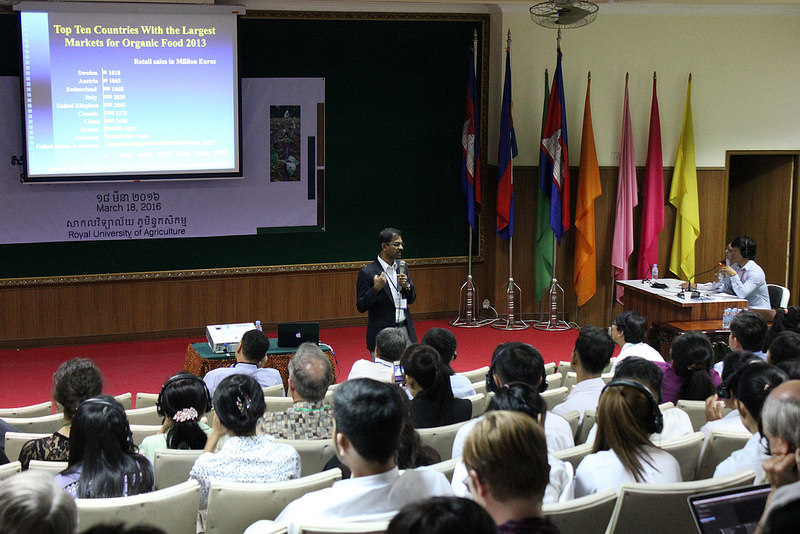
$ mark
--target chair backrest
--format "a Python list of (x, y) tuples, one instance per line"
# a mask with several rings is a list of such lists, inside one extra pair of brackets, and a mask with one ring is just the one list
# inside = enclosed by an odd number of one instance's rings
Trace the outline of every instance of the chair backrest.
[(577, 444), (581, 444), (585, 443), (592, 428), (595, 424), (596, 420), (596, 410), (586, 410), (583, 415), (583, 419), (581, 421), (576, 435), (575, 442)]
[(145, 425), (162, 425), (162, 417), (158, 415), (157, 410), (155, 406), (150, 406), (145, 408), (129, 409), (125, 410), (128, 421), (130, 424)]
[(556, 363), (554, 362), (550, 362), (545, 364), (544, 368), (545, 370), (545, 374), (548, 375), (557, 372), (556, 367)]
[(9, 460), (13, 462), (19, 459), (19, 454), (23, 445), (29, 440), (42, 438), (50, 435), (53, 433), (11, 432), (6, 432), (4, 445), (5, 453)]
[(292, 397), (268, 396), (270, 397), (265, 397), (266, 408), (265, 412), (282, 412), (293, 405), (294, 402)]
[[(387, 519), (365, 521), (347, 520), (327, 520), (323, 523), (298, 524), (298, 534), (383, 534), (386, 530), (391, 519), (389, 516)], [(385, 515), (396, 515), (393, 513)]]
[(251, 483), (211, 481), (208, 500), (208, 509), (206, 519), (206, 534), (226, 534), (244, 531), (250, 524), (263, 519), (274, 520), (287, 504), (309, 492), (329, 487), (336, 481), (341, 479), (342, 471), (337, 468), (297, 479), (270, 483)]
[(576, 385), (577, 381), (577, 372), (568, 371), (564, 376), (563, 385), (571, 391), (574, 386)]
[(687, 500), (690, 495), (751, 485), (755, 477), (754, 471), (747, 470), (727, 477), (713, 479), (665, 484), (629, 483), (622, 484), (619, 490), (619, 496), (606, 531), (607, 534), (639, 534), (643, 532), (650, 534), (663, 534), (697, 532)]
[(28, 469), (31, 470), (38, 470), (47, 472), (53, 474), (54, 476), (62, 471), (68, 467), (68, 461), (53, 461), (31, 460)]
[(203, 450), (156, 449), (154, 453), (155, 488), (158, 490), (177, 485), (188, 480), (190, 471), (193, 466), (196, 459), (202, 454)]
[(488, 365), (471, 371), (455, 373), (457, 374), (469, 378), (470, 382), (478, 382), (485, 381), (486, 376), (488, 373), (489, 369)]
[(13, 461), (6, 464), (0, 466), (0, 481), (10, 477), (17, 473), (21, 472), (21, 463), (18, 461)]
[(331, 460), (336, 454), (333, 439), (311, 440), (294, 440), (276, 439), (277, 442), (290, 445), (296, 449), (300, 456), (301, 462), (301, 477), (319, 473), (323, 471), (327, 462)]
[(132, 407), (132, 395), (130, 391), (125, 393), (114, 396), (115, 400), (119, 402), (125, 410), (130, 410)]
[(190, 480), (178, 485), (164, 489), (133, 496), (113, 498), (89, 499), (76, 499), (78, 515), (78, 531), (82, 532), (97, 524), (120, 522), (129, 527), (137, 525), (149, 525), (156, 526), (171, 534), (196, 534), (199, 503), (200, 485), (196, 480)]
[(481, 393), (485, 395), (487, 394), (487, 388), (486, 383), (487, 382), (483, 381), (481, 382), (474, 382), (473, 381), (472, 386), (476, 394)]
[(580, 412), (577, 410), (573, 410), (561, 415), (569, 424), (572, 432), (573, 438), (577, 436), (579, 428), (580, 418)]
[(471, 418), (475, 418), (483, 414), (486, 408), (485, 395), (482, 393), (475, 393), (477, 394), (466, 397), (472, 404), (472, 411)]
[(137, 446), (141, 445), (141, 444), (145, 437), (158, 433), (161, 429), (163, 425), (137, 425), (131, 424), (130, 426), (133, 436), (134, 442)]
[(159, 395), (158, 393), (152, 393), (138, 392), (136, 395), (135, 406), (137, 409), (155, 406)]
[(22, 417), (16, 418), (8, 417), (4, 417), (3, 420), (14, 427), (20, 432), (29, 433), (52, 433), (56, 431), (64, 424), (63, 413), (56, 413), (56, 414), (34, 417)]
[(561, 403), (565, 400), (569, 393), (569, 389), (563, 386), (558, 388), (553, 389), (549, 389), (541, 394), (541, 397), (545, 400), (548, 410), (552, 410), (554, 406), (555, 406)]
[(559, 361), (556, 370), (556, 372), (560, 373), (566, 380), (567, 373), (573, 371), (570, 361)]
[(662, 413), (666, 411), (667, 410), (672, 409), (676, 407), (674, 403), (670, 402), (666, 402), (659, 404), (659, 408)]
[(611, 357), (609, 363), (602, 371), (602, 374), (609, 374), (609, 373), (613, 374), (613, 370), (614, 370), (617, 358), (618, 357)]
[(423, 445), (427, 445), (432, 447), (439, 453), (442, 460), (449, 460), (452, 456), (452, 449), (455, 437), (458, 430), (465, 422), (461, 422), (444, 426), (416, 429)]
[(700, 400), (698, 401), (678, 399), (677, 403), (677, 407), (688, 414), (694, 431), (698, 431), (707, 421), (705, 410), (705, 401)]
[(660, 447), (671, 454), (677, 460), (680, 465), (681, 473), (683, 481), (689, 481), (694, 480), (700, 454), (705, 436), (703, 432), (694, 432), (696, 433), (686, 435), (667, 441), (661, 442)]
[(617, 499), (617, 491), (609, 489), (598, 493), (560, 503), (547, 504), (543, 505), (543, 512), (559, 529), (562, 534), (575, 534), (598, 533), (604, 532), (614, 509)]
[(52, 414), (53, 413), (51, 401), (14, 408), (4, 408), (0, 409), (0, 418), (4, 419), (8, 417), (25, 418), (38, 417)]
[(699, 480), (712, 477), (718, 464), (730, 456), (732, 452), (742, 449), (752, 436), (746, 432), (733, 432), (727, 431), (715, 430), (709, 435), (707, 443), (699, 461), (695, 479)]
[(448, 480), (452, 482), (452, 478), (454, 470), (456, 466), (461, 460), (460, 456), (459, 458), (453, 458), (446, 460), (427, 466), (429, 468), (440, 472), (446, 476)]
[(790, 294), (789, 289), (783, 286), (775, 284), (767, 284), (767, 286), (770, 303), (770, 308), (786, 308), (788, 305)]
[(606, 384), (607, 384), (613, 380), (614, 374), (613, 372), (605, 372), (601, 374), (601, 377)]
[(553, 452), (552, 455), (560, 460), (571, 463), (574, 469), (578, 469), (576, 468), (583, 458), (592, 452), (593, 444), (581, 444), (573, 447)]
[(283, 383), (274, 385), (262, 388), (265, 397), (283, 397), (284, 394)]
[(547, 390), (554, 389), (561, 387), (564, 383), (564, 376), (558, 373), (547, 374), (546, 378), (548, 386)]

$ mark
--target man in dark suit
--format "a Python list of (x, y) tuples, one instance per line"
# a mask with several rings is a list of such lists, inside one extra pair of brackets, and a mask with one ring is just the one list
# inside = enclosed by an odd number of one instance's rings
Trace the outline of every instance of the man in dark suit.
[(397, 261), (402, 257), (403, 241), (401, 232), (394, 228), (385, 228), (378, 235), (379, 254), (377, 259), (360, 270), (357, 281), (357, 308), (360, 313), (368, 312), (366, 339), (367, 349), (372, 353), (375, 348), (375, 340), (378, 332), (387, 327), (401, 327), (407, 334), (413, 344), (417, 340), (410, 312), (407, 307), (417, 299), (415, 289), (408, 275), (408, 270), (403, 261), (401, 265)]

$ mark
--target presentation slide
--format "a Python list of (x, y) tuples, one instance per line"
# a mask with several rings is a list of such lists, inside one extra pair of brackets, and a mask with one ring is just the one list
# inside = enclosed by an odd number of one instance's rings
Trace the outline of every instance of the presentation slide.
[(148, 12), (104, 11), (111, 8), (91, 5), (92, 11), (21, 11), (24, 117), (28, 181), (38, 182), (234, 176), (240, 174), (236, 14), (213, 9), (208, 13), (176, 12)]

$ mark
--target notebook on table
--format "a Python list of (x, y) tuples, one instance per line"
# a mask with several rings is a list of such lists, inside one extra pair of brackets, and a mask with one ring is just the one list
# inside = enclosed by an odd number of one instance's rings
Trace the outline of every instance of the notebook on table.
[(278, 347), (296, 347), (305, 342), (319, 343), (319, 322), (300, 322), (298, 323), (278, 323)]
[(749, 534), (754, 532), (763, 512), (768, 495), (771, 489), (769, 484), (765, 484), (691, 496), (687, 499), (697, 530), (698, 534), (723, 533), (745, 533)]

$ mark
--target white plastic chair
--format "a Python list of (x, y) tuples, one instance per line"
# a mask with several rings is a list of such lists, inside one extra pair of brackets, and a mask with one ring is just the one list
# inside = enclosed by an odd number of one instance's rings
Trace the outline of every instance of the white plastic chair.
[(541, 394), (541, 397), (545, 400), (548, 410), (552, 410), (555, 406), (561, 403), (565, 400), (569, 393), (569, 389), (563, 386), (558, 388), (553, 389), (549, 389)]
[(547, 504), (543, 505), (543, 512), (559, 529), (562, 534), (578, 534), (599, 533), (604, 531), (613, 512), (617, 499), (617, 490), (606, 490), (605, 491), (560, 503)]
[(158, 490), (177, 485), (188, 480), (190, 472), (196, 459), (202, 454), (203, 450), (156, 449), (154, 453), (155, 488)]
[(162, 425), (162, 417), (158, 415), (157, 410), (155, 406), (150, 406), (145, 408), (129, 409), (125, 410), (129, 424), (146, 425)]
[(471, 371), (455, 373), (462, 376), (466, 376), (472, 383), (484, 381), (489, 370), (488, 365)]
[(4, 447), (6, 456), (12, 461), (18, 460), (21, 449), (26, 442), (33, 439), (38, 439), (49, 436), (53, 433), (10, 432), (6, 432), (5, 437), (5, 443)]
[(38, 470), (47, 472), (55, 476), (56, 475), (68, 467), (68, 461), (53, 461), (31, 460), (28, 467), (29, 470)]
[(444, 426), (416, 429), (423, 445), (427, 445), (432, 447), (439, 453), (442, 460), (449, 460), (452, 456), (452, 449), (457, 430), (466, 423), (460, 422), (453, 424)]
[(752, 436), (752, 435), (746, 432), (732, 432), (728, 431), (714, 430), (708, 438), (708, 441), (699, 461), (695, 479), (699, 480), (712, 477), (718, 464), (728, 458), (734, 451), (741, 450)]
[(705, 436), (702, 432), (695, 432), (667, 441), (661, 442), (660, 447), (671, 454), (677, 460), (680, 465), (682, 477), (683, 481), (689, 481), (694, 480), (700, 454)]
[(322, 472), (325, 466), (336, 454), (333, 439), (309, 440), (297, 440), (275, 439), (276, 442), (287, 444), (295, 448), (300, 456), (301, 462), (301, 477), (303, 477)]
[(46, 402), (30, 405), (14, 408), (0, 408), (0, 418), (29, 418), (50, 415), (53, 413), (51, 400)]

